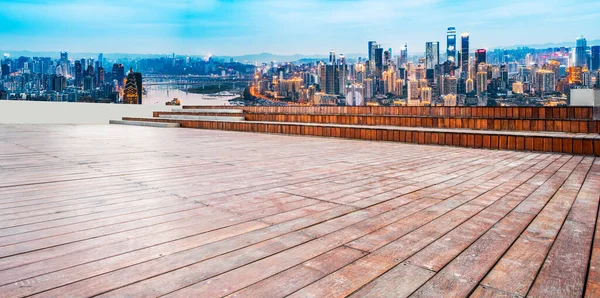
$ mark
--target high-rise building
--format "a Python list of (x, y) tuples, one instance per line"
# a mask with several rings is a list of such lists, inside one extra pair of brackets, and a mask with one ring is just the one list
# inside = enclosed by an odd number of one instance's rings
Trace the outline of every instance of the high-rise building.
[(477, 49), (475, 53), (476, 65), (478, 65), (481, 63), (487, 63), (487, 51), (484, 49)]
[(568, 75), (567, 80), (569, 84), (580, 85), (582, 84), (582, 76), (583, 68), (581, 67), (569, 67), (568, 70)]
[(142, 104), (143, 102), (143, 80), (142, 73), (138, 72), (134, 72), (134, 75), (136, 79), (136, 84), (138, 95), (138, 104)]
[(131, 68), (127, 76), (125, 86), (123, 98), (123, 102), (126, 104), (141, 104), (141, 101), (138, 94), (138, 85), (136, 76)]
[(375, 72), (377, 77), (381, 77), (383, 69), (383, 48), (382, 48), (379, 47), (375, 49)]
[(101, 66), (99, 66), (98, 71), (98, 79), (97, 81), (98, 85), (103, 85), (105, 80), (105, 71), (103, 67)]
[(591, 88), (593, 87), (592, 82), (592, 76), (588, 68), (584, 66), (581, 74), (582, 83), (581, 85), (586, 88)]
[(486, 93), (487, 91), (487, 72), (483, 72), (481, 71), (477, 73), (477, 95), (481, 95)]
[(387, 51), (384, 51), (383, 56), (383, 61), (384, 65), (390, 64), (389, 63), (391, 60), (391, 52), (389, 50), (385, 50)]
[(79, 87), (82, 85), (83, 79), (83, 69), (80, 61), (76, 59), (75, 64), (75, 84), (78, 88)]
[(600, 46), (592, 46), (591, 49), (591, 66), (590, 70), (595, 71), (599, 70), (600, 68)]
[(10, 69), (10, 65), (6, 64), (2, 64), (1, 67), (1, 75), (4, 76), (9, 76), (11, 71)]
[(442, 94), (445, 95), (454, 94), (455, 96), (458, 92), (457, 88), (458, 86), (456, 77), (446, 75), (443, 77), (442, 84)]
[(538, 70), (536, 73), (536, 77), (537, 79), (536, 84), (535, 91), (542, 95), (551, 93), (555, 91), (555, 81), (554, 72), (550, 70), (545, 70), (541, 69), (543, 70)]
[(369, 61), (368, 63), (369, 75), (373, 74), (375, 70), (375, 53), (377, 48), (379, 47), (376, 41), (369, 41), (368, 44), (368, 56)]
[(581, 37), (577, 39), (576, 43), (575, 54), (575, 66), (582, 67), (586, 65), (587, 65), (587, 41), (582, 35)]
[(408, 51), (407, 44), (405, 43), (404, 47), (401, 48), (399, 58), (399, 63), (398, 67), (405, 67), (405, 66), (408, 62)]
[(52, 79), (52, 86), (53, 86), (52, 90), (60, 93), (66, 89), (67, 83), (66, 77), (62, 76), (53, 76)]
[(102, 66), (103, 66), (103, 53), (100, 53), (98, 56), (98, 68)]
[(450, 27), (448, 28), (447, 37), (447, 61), (449, 61), (456, 64), (456, 31), (455, 27)]
[(439, 42), (427, 42), (426, 45), (426, 69), (434, 69), (436, 65), (440, 64), (439, 63)]
[(419, 99), (420, 94), (419, 93), (419, 82), (415, 80), (409, 80), (407, 84), (407, 90), (408, 96), (406, 97), (410, 100), (414, 100)]
[(370, 99), (374, 97), (375, 93), (374, 84), (373, 85), (373, 80), (369, 78), (368, 78), (364, 80), (363, 85), (364, 96), (363, 97), (365, 101), (365, 102)]
[(336, 55), (334, 50), (331, 50), (329, 56), (329, 64), (336, 64)]
[(384, 71), (383, 74), (384, 88), (383, 93), (387, 94), (388, 93), (395, 93), (395, 85), (397, 77), (396, 76), (396, 72), (393, 70), (387, 70), (389, 71)]
[(524, 86), (522, 82), (516, 82), (512, 84), (512, 92), (516, 94), (523, 94), (524, 92)]
[(461, 77), (464, 79), (468, 78), (469, 70), (469, 33), (465, 32), (461, 34)]
[(112, 73), (112, 78), (117, 81), (119, 86), (123, 86), (124, 82), (125, 75), (124, 72), (124, 65), (122, 64), (113, 64)]
[(368, 57), (369, 61), (374, 61), (375, 59), (375, 50), (378, 46), (376, 41), (369, 41), (368, 44)]
[(94, 85), (94, 77), (87, 75), (89, 76), (85, 76), (83, 82), (83, 86), (85, 91), (89, 91), (93, 89)]
[(68, 60), (68, 53), (66, 52), (60, 52), (61, 62), (66, 63)]
[(465, 81), (465, 93), (469, 93), (473, 91), (474, 89), (474, 81), (470, 78)]
[(427, 105), (431, 104), (432, 98), (432, 89), (429, 87), (423, 87), (425, 88), (421, 88), (421, 97), (422, 103), (423, 105)]
[(321, 89), (327, 94), (332, 94), (330, 95), (337, 94), (339, 91), (339, 75), (338, 66), (336, 65), (326, 65), (325, 68), (325, 90)]

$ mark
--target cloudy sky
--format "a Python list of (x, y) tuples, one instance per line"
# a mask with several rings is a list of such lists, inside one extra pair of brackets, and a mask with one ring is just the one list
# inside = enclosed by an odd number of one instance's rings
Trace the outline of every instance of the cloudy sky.
[(599, 39), (600, 0), (512, 0), (494, 1), (472, 0), (170, 0), (0, 0), (0, 49), (12, 50), (129, 53), (161, 53), (237, 55), (267, 52), (278, 54), (323, 54), (334, 48), (339, 53), (365, 53), (368, 40), (375, 40), (387, 47), (397, 48), (407, 42), (411, 51), (423, 51), (425, 41), (440, 41), (444, 47), (446, 27), (455, 26), (459, 32), (470, 31), (472, 47), (479, 48), (572, 41), (582, 34), (590, 40)]

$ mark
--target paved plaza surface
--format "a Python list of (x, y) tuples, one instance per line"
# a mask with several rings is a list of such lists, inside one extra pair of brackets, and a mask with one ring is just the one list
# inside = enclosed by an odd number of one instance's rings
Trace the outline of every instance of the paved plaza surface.
[(600, 159), (589, 156), (492, 150), (210, 130), (103, 125), (0, 125), (0, 297), (160, 297), (348, 297), (600, 297), (600, 231), (597, 227), (600, 192)]

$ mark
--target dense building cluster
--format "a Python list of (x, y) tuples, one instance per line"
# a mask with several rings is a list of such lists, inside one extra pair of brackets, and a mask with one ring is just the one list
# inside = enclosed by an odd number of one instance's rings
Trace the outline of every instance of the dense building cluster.
[(99, 54), (96, 59), (90, 58), (70, 59), (68, 52), (61, 52), (59, 58), (43, 57), (30, 57), (22, 56), (15, 59), (6, 54), (1, 60), (0, 79), (0, 99), (20, 100), (106, 102), (128, 103), (141, 104), (143, 100), (144, 90), (142, 74), (155, 76), (154, 80), (160, 82), (171, 81), (173, 77), (195, 76), (238, 78), (254, 74), (254, 66), (231, 61), (228, 63), (216, 60), (211, 57), (183, 57), (172, 55), (160, 57), (118, 58), (107, 59), (103, 54)]
[(442, 105), (446, 106), (471, 105), (567, 105), (571, 89), (600, 88), (600, 46), (588, 47), (585, 37), (578, 39), (575, 48), (566, 47), (542, 49), (521, 48), (515, 49), (477, 49), (473, 51), (470, 46), (470, 34), (465, 32), (457, 36), (456, 28), (450, 27), (447, 32), (446, 49), (442, 50), (439, 42), (426, 42), (424, 54), (410, 55), (406, 43), (395, 56), (391, 48), (385, 49), (375, 41), (368, 42), (368, 56), (353, 61), (331, 50), (328, 61), (318, 60), (302, 63), (264, 64), (258, 67), (254, 85), (259, 96), (271, 99), (316, 105)]

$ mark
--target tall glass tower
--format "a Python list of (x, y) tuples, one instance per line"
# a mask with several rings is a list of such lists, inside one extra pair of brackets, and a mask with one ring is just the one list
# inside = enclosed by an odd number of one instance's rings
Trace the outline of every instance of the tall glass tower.
[(587, 41), (582, 35), (581, 37), (577, 39), (575, 53), (575, 66), (582, 67), (586, 65), (587, 65)]
[(426, 69), (434, 69), (436, 65), (440, 64), (439, 63), (439, 42), (427, 42), (426, 45)]
[(469, 67), (469, 34), (468, 32), (464, 32), (461, 36), (461, 76), (466, 79), (468, 77)]
[(447, 60), (456, 64), (456, 31), (455, 27), (450, 27), (448, 28), (447, 37)]

